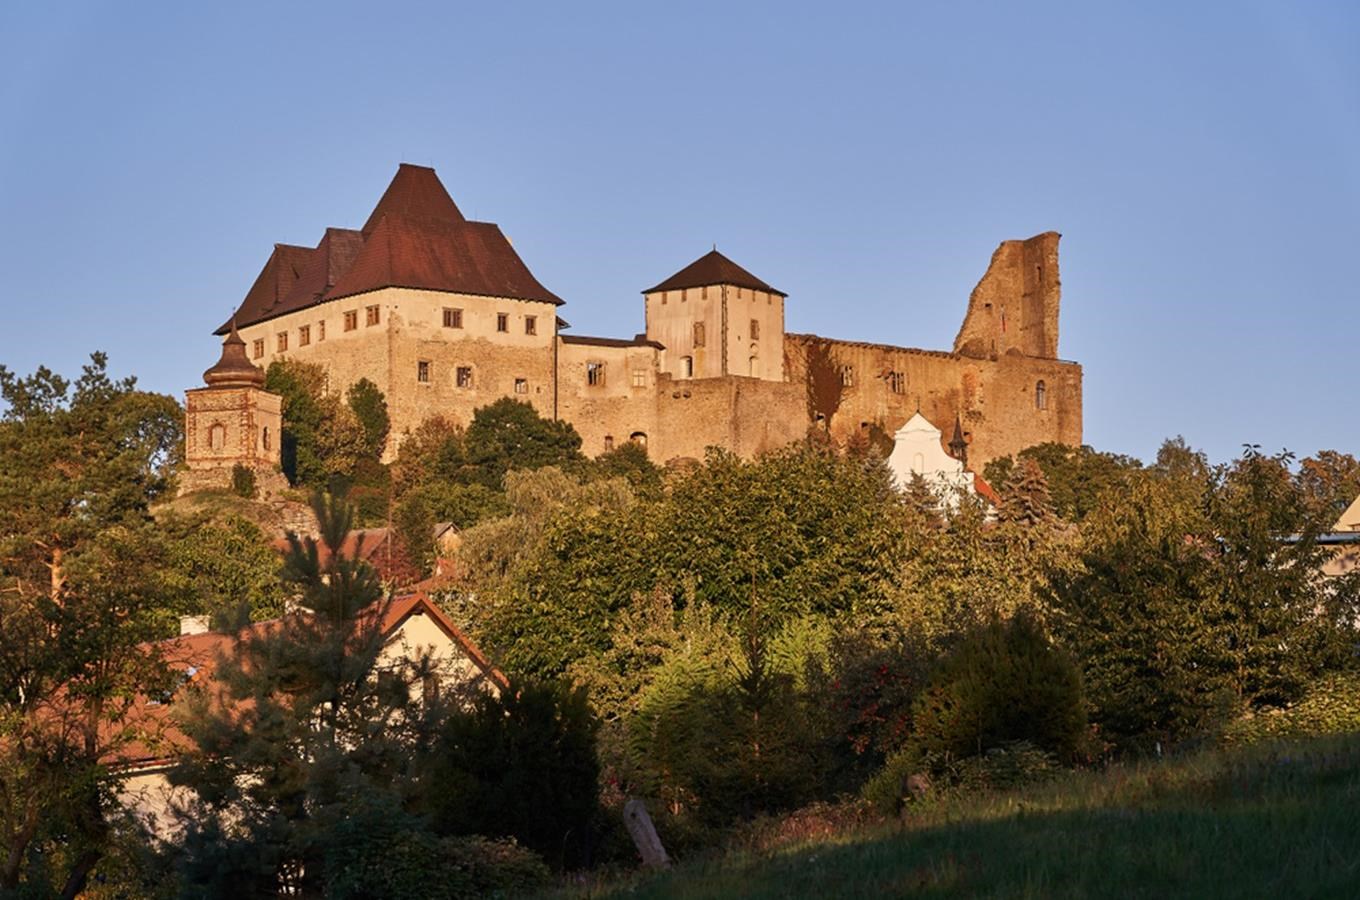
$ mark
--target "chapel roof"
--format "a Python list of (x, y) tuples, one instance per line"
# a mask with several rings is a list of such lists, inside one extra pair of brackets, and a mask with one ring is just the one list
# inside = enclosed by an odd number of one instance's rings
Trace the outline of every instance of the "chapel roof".
[(644, 295), (655, 292), (719, 285), (729, 285), (763, 291), (787, 297), (784, 292), (777, 290), (719, 252), (715, 248), (657, 285), (644, 291)]
[[(539, 283), (495, 224), (467, 221), (431, 168), (402, 164), (360, 231), (329, 227), (315, 249), (279, 243), (233, 317), (240, 328), (330, 300), (389, 287), (403, 287), (562, 304), (562, 300)], [(215, 333), (226, 334), (230, 327), (227, 321)]]

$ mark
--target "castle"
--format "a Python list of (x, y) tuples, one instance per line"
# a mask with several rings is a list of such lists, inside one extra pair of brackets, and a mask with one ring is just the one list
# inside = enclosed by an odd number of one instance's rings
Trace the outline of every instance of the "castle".
[(644, 330), (630, 339), (575, 336), (557, 313), (564, 302), (536, 279), (495, 224), (466, 220), (432, 169), (403, 164), (360, 230), (328, 228), (314, 248), (278, 243), (239, 308), (217, 331), (232, 347), (224, 383), (190, 392), (186, 456), (203, 471), (239, 461), (253, 466), (278, 459), (269, 431), (277, 416), (239, 364), (263, 367), (278, 359), (295, 359), (323, 366), (333, 391), (367, 377), (386, 395), (392, 426), (387, 456), (392, 458), (404, 434), (435, 414), (466, 424), (475, 410), (505, 396), (531, 403), (542, 416), (569, 421), (582, 436), (584, 453), (594, 456), (633, 440), (658, 462), (701, 457), (708, 446), (721, 446), (748, 457), (805, 437), (815, 427), (841, 442), (879, 430), (889, 436), (918, 411), (934, 422), (959, 422), (971, 468), (1040, 442), (1082, 442), (1081, 366), (1057, 358), (1059, 306), (1058, 233), (1002, 243), (975, 289), (952, 351), (930, 351), (785, 332), (785, 294), (714, 250), (643, 292)]

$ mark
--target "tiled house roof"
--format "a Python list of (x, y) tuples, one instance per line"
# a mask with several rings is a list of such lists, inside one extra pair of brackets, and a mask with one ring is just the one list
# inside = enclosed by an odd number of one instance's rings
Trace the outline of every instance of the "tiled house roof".
[(717, 285), (729, 285), (763, 291), (783, 296), (787, 296), (755, 276), (714, 249), (659, 284), (642, 292), (647, 293)]

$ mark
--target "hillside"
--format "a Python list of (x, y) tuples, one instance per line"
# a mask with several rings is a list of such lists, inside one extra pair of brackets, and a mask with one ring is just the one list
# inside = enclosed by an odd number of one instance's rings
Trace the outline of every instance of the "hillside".
[(581, 892), (575, 896), (664, 898), (816, 896), (820, 898), (890, 896), (957, 897), (1213, 897), (1354, 896), (1360, 888), (1360, 831), (1353, 827), (1360, 794), (1360, 734), (1226, 752), (1206, 751), (1178, 759), (1115, 767), (1101, 773), (1076, 773), (1049, 784), (1007, 794), (957, 799), (917, 811), (903, 823), (864, 828), (827, 839), (761, 852), (737, 852), (720, 859), (683, 864), (663, 876)]

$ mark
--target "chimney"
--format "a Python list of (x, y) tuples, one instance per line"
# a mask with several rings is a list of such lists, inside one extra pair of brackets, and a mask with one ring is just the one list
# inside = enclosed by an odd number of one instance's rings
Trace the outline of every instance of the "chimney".
[(193, 616), (180, 616), (180, 636), (200, 634), (206, 633), (210, 631), (210, 617), (206, 615), (197, 615)]

